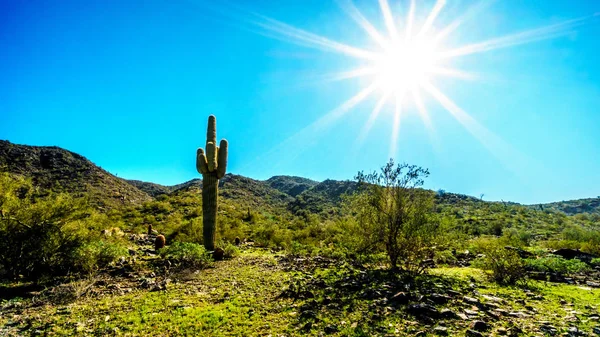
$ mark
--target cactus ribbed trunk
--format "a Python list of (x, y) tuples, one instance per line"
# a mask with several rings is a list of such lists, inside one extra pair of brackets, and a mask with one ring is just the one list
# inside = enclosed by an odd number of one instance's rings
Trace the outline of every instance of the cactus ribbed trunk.
[(216, 136), (216, 117), (211, 115), (208, 119), (206, 146), (206, 152), (201, 147), (197, 151), (197, 157), (196, 166), (198, 171), (203, 177), (202, 200), (203, 204), (202, 208), (203, 212), (203, 242), (206, 249), (210, 251), (215, 250), (215, 241), (217, 221), (218, 195), (218, 189), (219, 179), (224, 177), (226, 172), (228, 149), (228, 143), (226, 139), (221, 139), (220, 146), (216, 146), (217, 137)]
[(219, 179), (217, 177), (216, 173), (210, 172), (212, 173), (203, 174), (202, 201), (203, 221), (203, 244), (207, 250), (212, 251), (215, 249), (216, 219), (217, 217), (217, 200)]

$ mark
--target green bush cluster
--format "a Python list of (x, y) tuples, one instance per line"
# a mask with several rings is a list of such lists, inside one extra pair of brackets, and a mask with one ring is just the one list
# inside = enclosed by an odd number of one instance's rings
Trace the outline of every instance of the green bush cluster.
[(549, 255), (549, 256), (537, 258), (538, 259), (526, 259), (525, 262), (528, 269), (540, 272), (550, 272), (559, 274), (564, 275), (568, 275), (583, 272), (589, 270), (590, 268), (586, 263), (581, 261), (577, 259), (565, 259), (559, 256), (553, 255)]
[(230, 243), (228, 243), (222, 246), (224, 251), (224, 257), (229, 259), (238, 256), (240, 253), (240, 251), (238, 247)]
[(92, 272), (98, 269), (106, 266), (119, 259), (128, 255), (127, 249), (117, 242), (113, 242), (101, 240), (102, 241), (93, 241), (79, 247), (74, 251), (73, 260), (75, 266), (79, 269), (86, 272)]
[(165, 259), (167, 259), (179, 267), (183, 267), (204, 268), (208, 266), (212, 263), (212, 259), (206, 250), (202, 245), (194, 243), (177, 241), (172, 244), (160, 250), (160, 255)]
[(28, 180), (4, 173), (0, 175), (0, 247), (0, 270), (4, 271), (6, 277), (14, 279), (21, 276), (27, 279), (40, 280), (50, 276), (63, 275), (76, 271), (91, 271), (110, 263), (123, 254), (123, 249), (116, 238), (101, 240), (101, 229), (108, 227), (108, 218), (91, 209), (86, 199), (73, 197), (67, 194), (41, 194)]
[(480, 238), (473, 243), (475, 251), (480, 252), (483, 256), (473, 261), (473, 266), (490, 272), (489, 277), (494, 281), (501, 284), (515, 284), (524, 282), (526, 280), (525, 263), (514, 250), (508, 249), (504, 246), (500, 240), (485, 238)]

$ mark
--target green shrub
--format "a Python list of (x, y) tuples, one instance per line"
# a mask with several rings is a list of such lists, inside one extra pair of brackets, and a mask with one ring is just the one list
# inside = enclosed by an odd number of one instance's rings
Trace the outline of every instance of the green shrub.
[(77, 248), (73, 255), (73, 264), (79, 269), (86, 272), (91, 272), (106, 266), (115, 261), (120, 257), (127, 256), (128, 252), (126, 248), (115, 242), (98, 241), (94, 241)]
[(166, 247), (160, 251), (162, 257), (171, 261), (177, 266), (184, 267), (205, 268), (211, 264), (212, 260), (205, 248), (202, 245), (194, 243), (176, 241), (173, 244)]
[(600, 258), (595, 258), (591, 260), (591, 264), (595, 266), (600, 266)]
[(458, 261), (451, 250), (436, 250), (434, 254), (434, 261), (436, 265), (453, 265)]
[(556, 255), (548, 255), (550, 256), (534, 259), (527, 259), (526, 264), (527, 268), (535, 271), (544, 272), (550, 272), (557, 273), (563, 275), (567, 275), (581, 272), (589, 270), (589, 266), (585, 263), (577, 259), (572, 259), (568, 260)]
[(331, 243), (331, 244), (321, 247), (312, 251), (312, 255), (319, 256), (321, 256), (329, 258), (341, 260), (346, 258), (346, 253), (343, 248), (339, 247), (335, 247), (335, 245)]
[(515, 251), (507, 249), (504, 246), (499, 240), (482, 238), (475, 241), (475, 250), (484, 256), (473, 261), (473, 266), (481, 269), (491, 271), (490, 278), (497, 283), (502, 284), (516, 284), (526, 281), (525, 265), (524, 261), (518, 255)]
[(503, 244), (512, 246), (517, 247), (524, 247), (528, 246), (531, 239), (531, 232), (524, 230), (519, 230), (511, 228), (504, 231), (502, 236), (500, 240)]
[(40, 196), (30, 182), (21, 178), (5, 174), (0, 174), (0, 244), (0, 265), (5, 271), (9, 278), (16, 278), (21, 275), (27, 279), (39, 280), (58, 275), (63, 275), (80, 268), (76, 252), (85, 245), (98, 239), (101, 228), (107, 225), (107, 217), (99, 214), (92, 210), (85, 198), (78, 198), (65, 194), (51, 194)]
[(236, 246), (230, 243), (226, 243), (223, 248), (224, 252), (224, 257), (227, 258), (232, 258), (238, 256), (240, 253), (239, 248)]

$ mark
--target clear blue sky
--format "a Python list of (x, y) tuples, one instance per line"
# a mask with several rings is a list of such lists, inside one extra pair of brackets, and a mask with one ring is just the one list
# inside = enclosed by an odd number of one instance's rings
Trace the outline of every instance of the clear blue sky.
[[(340, 119), (319, 128), (305, 128), (365, 87), (361, 81), (325, 81), (321, 75), (346, 69), (352, 58), (295, 41), (250, 23), (251, 11), (331, 39), (364, 48), (373, 43), (335, 1), (300, 0), (240, 2), (216, 8), (216, 1), (33, 1), (0, 1), (0, 138), (19, 144), (59, 146), (81, 154), (118, 176), (173, 185), (199, 176), (195, 170), (195, 148), (204, 145), (207, 115), (217, 115), (218, 137), (229, 139), (229, 172), (260, 179), (282, 174), (303, 176), (315, 179), (352, 179), (357, 171), (377, 169), (389, 159), (394, 108), (384, 108), (363, 143), (356, 141), (378, 97), (368, 97)], [(595, 17), (564, 29), (555, 37), (457, 58), (455, 66), (478, 75), (476, 80), (433, 79), (437, 87), (490, 132), (492, 147), (486, 147), (432, 98), (423, 95), (438, 141), (435, 146), (418, 114), (408, 110), (402, 120), (394, 156), (399, 160), (430, 168), (431, 174), (426, 187), (473, 195), (485, 194), (484, 199), (535, 203), (599, 196), (600, 188), (600, 21)], [(492, 3), (470, 18), (446, 39), (448, 44), (459, 46), (600, 13), (600, 1), (537, 1), (505, 0)], [(448, 0), (434, 24), (441, 29), (465, 12), (473, 2)], [(385, 31), (385, 24), (376, 1), (354, 1), (375, 28)], [(433, 1), (418, 1), (417, 18), (423, 19), (433, 6)], [(390, 1), (391, 10), (404, 14), (408, 0)]]

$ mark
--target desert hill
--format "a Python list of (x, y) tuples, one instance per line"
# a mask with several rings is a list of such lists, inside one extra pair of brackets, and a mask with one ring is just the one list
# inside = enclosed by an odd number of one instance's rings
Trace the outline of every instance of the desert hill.
[[(201, 190), (202, 180), (198, 178), (172, 186), (168, 186), (136, 180), (126, 180), (113, 175), (79, 154), (57, 147), (19, 145), (0, 140), (0, 172), (7, 172), (29, 178), (43, 190), (89, 195), (92, 202), (102, 208), (110, 208), (142, 204), (163, 196), (173, 195), (184, 191)], [(345, 181), (327, 180), (320, 182), (301, 177), (291, 176), (275, 176), (263, 181), (228, 173), (220, 182), (220, 195), (225, 199), (243, 201), (249, 206), (267, 205), (281, 209), (286, 209), (294, 214), (309, 212), (319, 214), (331, 213), (339, 205), (343, 194), (353, 192), (357, 186), (355, 181)], [(600, 214), (600, 198), (589, 198), (536, 205), (526, 206), (527, 208), (542, 211), (552, 211), (572, 215), (583, 213)], [(465, 209), (488, 207), (520, 207), (519, 204), (508, 202), (488, 202), (469, 196), (451, 193), (437, 193), (436, 202), (441, 205)]]

